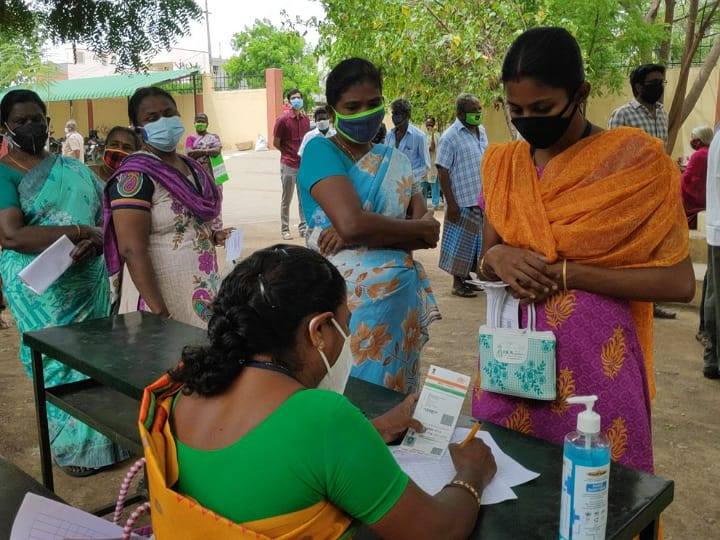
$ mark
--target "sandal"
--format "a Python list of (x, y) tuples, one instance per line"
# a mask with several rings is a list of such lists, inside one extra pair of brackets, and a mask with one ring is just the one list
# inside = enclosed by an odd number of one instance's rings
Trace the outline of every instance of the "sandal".
[(66, 474), (70, 476), (79, 478), (91, 476), (96, 474), (104, 470), (109, 467), (91, 468), (80, 466), (74, 466), (70, 465), (68, 466), (60, 466), (60, 469)]
[(477, 293), (473, 291), (470, 287), (464, 284), (462, 286), (452, 289), (451, 294), (457, 296), (465, 298), (469, 298), (476, 297)]

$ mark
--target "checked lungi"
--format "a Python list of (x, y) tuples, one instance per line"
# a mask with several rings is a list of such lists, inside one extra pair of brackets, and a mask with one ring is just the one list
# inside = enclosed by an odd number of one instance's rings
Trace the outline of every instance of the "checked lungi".
[(445, 218), (443, 225), (443, 232), (441, 242), (441, 250), (439, 262), (439, 267), (452, 275), (462, 278), (467, 277), (471, 271), (475, 272), (480, 255), (482, 243), (483, 213), (479, 206), (460, 208), (460, 223), (452, 223)]

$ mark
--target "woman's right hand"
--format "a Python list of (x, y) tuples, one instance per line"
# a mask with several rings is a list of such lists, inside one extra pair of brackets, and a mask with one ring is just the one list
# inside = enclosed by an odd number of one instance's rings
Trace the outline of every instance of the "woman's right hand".
[(423, 217), (419, 220), (423, 225), (422, 235), (420, 239), (432, 248), (436, 247), (440, 236), (440, 222), (434, 218), (434, 210), (428, 210)]
[(99, 254), (103, 253), (104, 239), (103, 229), (100, 227), (96, 227), (85, 225), (81, 225), (79, 226), (81, 233), (80, 238), (76, 244), (77, 246), (83, 240), (88, 240), (94, 248), (96, 253)]
[(457, 478), (461, 480), (469, 482), (479, 490), (484, 489), (490, 482), (494, 476), (497, 470), (497, 465), (490, 449), (480, 438), (473, 438), (463, 447), (459, 444), (453, 443), (449, 445), (449, 451), (454, 465), (458, 474)]
[(498, 244), (489, 249), (484, 256), (484, 264), (489, 266), (496, 275), (511, 288), (514, 296), (522, 300), (533, 301), (537, 299), (546, 297), (559, 289), (559, 281), (563, 276), (557, 276), (555, 271), (546, 263), (542, 255), (529, 250)]

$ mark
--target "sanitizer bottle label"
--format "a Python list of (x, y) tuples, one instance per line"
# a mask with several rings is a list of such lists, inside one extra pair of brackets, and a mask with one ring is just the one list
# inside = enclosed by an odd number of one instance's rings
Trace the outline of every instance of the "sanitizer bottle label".
[(605, 538), (609, 476), (609, 466), (599, 467), (588, 467), (577, 465), (574, 468), (574, 493), (571, 513), (573, 520), (571, 527), (571, 540), (601, 540)]

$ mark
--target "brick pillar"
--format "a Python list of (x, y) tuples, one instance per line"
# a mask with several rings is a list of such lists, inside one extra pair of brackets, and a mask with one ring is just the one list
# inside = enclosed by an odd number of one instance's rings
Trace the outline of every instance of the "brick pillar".
[(91, 130), (95, 129), (94, 124), (94, 117), (93, 104), (91, 99), (87, 99), (86, 102), (87, 106), (88, 128), (88, 133), (90, 129)]
[(276, 119), (283, 114), (283, 77), (282, 70), (277, 68), (271, 68), (265, 70), (266, 84), (267, 116), (267, 122), (268, 144), (269, 148), (275, 148), (272, 144), (273, 140), (273, 130)]

